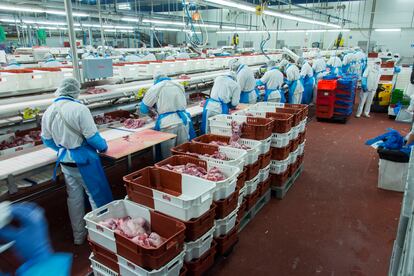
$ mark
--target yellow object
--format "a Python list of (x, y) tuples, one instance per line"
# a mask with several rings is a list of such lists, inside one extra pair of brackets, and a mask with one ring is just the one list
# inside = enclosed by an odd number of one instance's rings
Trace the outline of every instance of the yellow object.
[(256, 9), (256, 15), (260, 16), (261, 15), (263, 11), (263, 7), (261, 5), (257, 5), (255, 9)]
[(200, 20), (201, 16), (199, 12), (197, 11), (192, 14), (192, 19), (196, 21)]
[(232, 43), (230, 43), (234, 46), (237, 46), (239, 43), (239, 35), (236, 33), (235, 33), (232, 38)]
[(189, 81), (184, 81), (179, 83), (185, 87), (189, 85)]
[(390, 104), (392, 88), (392, 84), (388, 83), (380, 83), (378, 89), (378, 93), (379, 105), (382, 106), (387, 106)]
[(23, 118), (24, 120), (31, 119), (32, 119), (38, 115), (40, 111), (41, 110), (37, 108), (33, 109), (29, 108), (25, 108), (23, 111)]
[(136, 93), (136, 99), (142, 99), (147, 91), (149, 89), (147, 88), (140, 88), (138, 91), (137, 95)]

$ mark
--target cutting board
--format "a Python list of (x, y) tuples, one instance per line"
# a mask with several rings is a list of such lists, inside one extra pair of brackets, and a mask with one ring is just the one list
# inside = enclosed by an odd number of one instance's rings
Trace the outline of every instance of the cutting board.
[(102, 156), (107, 157), (113, 159), (119, 159), (134, 153), (140, 151), (158, 144), (176, 137), (176, 135), (168, 133), (156, 131), (148, 129), (139, 132), (131, 133), (126, 132), (125, 136), (112, 140), (108, 142), (108, 148), (107, 152), (103, 153)]

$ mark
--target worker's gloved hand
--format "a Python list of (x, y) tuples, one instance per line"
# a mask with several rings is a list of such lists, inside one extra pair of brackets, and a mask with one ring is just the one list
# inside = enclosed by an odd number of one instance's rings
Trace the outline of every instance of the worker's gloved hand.
[(397, 74), (401, 72), (401, 67), (397, 66), (398, 67), (394, 67), (394, 73)]
[(53, 139), (46, 139), (43, 137), (41, 137), (41, 139), (43, 143), (43, 144), (52, 149), (56, 151), (57, 152), (59, 151), (59, 147), (56, 144)]
[(15, 204), (11, 206), (11, 212), (13, 219), (19, 222), (19, 227), (9, 226), (0, 229), (0, 239), (9, 242), (13, 241), (15, 242), (13, 246), (18, 255), (26, 262), (34, 263), (42, 261), (50, 257), (52, 253), (52, 249), (48, 237), (48, 227), (46, 219), (45, 220), (43, 209), (40, 208), (35, 204), (27, 202), (25, 203)]
[(264, 83), (259, 79), (257, 79), (256, 82), (256, 86), (259, 87), (264, 86)]
[(363, 92), (367, 92), (368, 91), (367, 86), (367, 79), (365, 76), (363, 79), (362, 77), (361, 84), (361, 85)]
[(103, 139), (99, 133), (100, 132), (97, 132), (91, 137), (87, 139), (86, 138), (87, 143), (99, 152), (102, 153), (107, 151), (108, 147), (107, 143), (106, 143), (105, 139)]

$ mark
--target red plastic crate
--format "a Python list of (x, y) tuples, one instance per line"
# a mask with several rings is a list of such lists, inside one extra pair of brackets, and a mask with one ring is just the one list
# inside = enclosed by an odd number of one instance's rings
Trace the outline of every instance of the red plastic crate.
[(326, 90), (331, 91), (336, 89), (337, 85), (337, 80), (319, 80), (318, 83), (318, 90)]
[(208, 270), (210, 268), (213, 266), (215, 258), (217, 245), (216, 241), (213, 240), (210, 249), (199, 258), (185, 263), (185, 264), (187, 271), (187, 276), (201, 276), (205, 274)]
[(332, 118), (334, 114), (334, 106), (333, 104), (331, 105), (317, 105), (316, 112), (316, 117), (319, 118)]
[(271, 179), (269, 176), (267, 179), (260, 183), (260, 196), (258, 197), (262, 197), (270, 188), (271, 183)]
[(293, 152), (297, 149), (300, 143), (300, 137), (299, 135), (296, 139), (292, 140), (291, 145), (292, 143), (290, 151)]
[(289, 177), (289, 173), (290, 169), (288, 168), (286, 171), (280, 174), (270, 174), (271, 180), (271, 186), (279, 187), (283, 186), (288, 179)]
[(244, 187), (245, 185), (246, 177), (247, 173), (247, 169), (245, 166), (244, 169), (239, 175), (237, 179), (237, 187), (241, 188), (240, 189)]
[(257, 160), (255, 163), (245, 166), (246, 170), (247, 168), (246, 175), (246, 181), (249, 181), (255, 177), (259, 173), (260, 167), (260, 160)]
[(293, 116), (292, 127), (297, 126), (302, 120), (302, 115), (303, 113), (301, 109), (295, 108), (290, 108), (284, 107), (286, 108), (276, 108), (276, 113), (281, 113), (292, 114)]
[(198, 239), (202, 236), (214, 226), (215, 217), (216, 213), (216, 204), (213, 203), (213, 204), (208, 212), (197, 218), (192, 219), (188, 221), (184, 221), (178, 220), (185, 224), (186, 229), (185, 230), (185, 242), (194, 241)]
[(252, 117), (247, 117), (246, 121), (243, 125), (242, 129), (242, 133), (241, 137), (243, 138), (257, 140), (262, 140), (266, 139), (272, 135), (273, 125), (273, 120), (268, 118)]
[(271, 156), (271, 160), (282, 160), (287, 159), (291, 151), (292, 145), (292, 140), (286, 147), (278, 148), (271, 148), (272, 155)]
[(293, 115), (291, 114), (285, 113), (267, 112), (266, 114), (266, 118), (270, 118), (274, 121), (273, 132), (274, 133), (285, 133), (290, 131), (292, 126), (293, 119)]
[(229, 214), (237, 208), (239, 195), (239, 190), (240, 190), (237, 186), (236, 189), (234, 193), (233, 193), (228, 197), (227, 198), (216, 201), (213, 202), (217, 205), (216, 211), (216, 219), (222, 219), (229, 215)]
[(271, 150), (265, 154), (263, 154), (259, 156), (260, 164), (260, 169), (264, 169), (265, 168), (269, 165), (271, 161), (272, 152)]
[(234, 245), (238, 242), (239, 238), (238, 232), (239, 226), (239, 221), (237, 221), (236, 224), (232, 230), (226, 235), (225, 235), (215, 238), (215, 240), (217, 243), (217, 254), (224, 255), (224, 254), (228, 254)]

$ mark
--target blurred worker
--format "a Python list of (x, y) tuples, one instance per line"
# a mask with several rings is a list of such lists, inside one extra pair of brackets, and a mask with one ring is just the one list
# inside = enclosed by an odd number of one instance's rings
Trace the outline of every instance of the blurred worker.
[(333, 54), (330, 58), (327, 63), (327, 66), (330, 70), (330, 74), (338, 75), (340, 74), (342, 70), (341, 71), (342, 66), (342, 62), (340, 58), (334, 54)]
[(275, 60), (269, 60), (267, 63), (267, 70), (264, 74), (262, 78), (256, 81), (256, 86), (265, 86), (265, 90), (264, 101), (280, 102), (285, 103), (286, 101), (284, 93), (280, 90), (282, 86), (284, 81), (284, 77), (282, 72), (277, 68)]
[(355, 50), (354, 56), (357, 64), (358, 64), (358, 70), (357, 75), (361, 77), (363, 72), (365, 71), (367, 60), (367, 58), (364, 52), (358, 46)]
[(256, 103), (258, 96), (255, 90), (256, 82), (253, 71), (246, 65), (242, 64), (237, 58), (234, 58), (229, 61), (229, 70), (236, 72), (237, 76), (237, 81), (240, 86), (241, 90), (240, 101), (241, 103), (252, 104)]
[(19, 64), (15, 58), (11, 58), (8, 64), (4, 69), (21, 69), (22, 67), (20, 63)]
[(353, 52), (347, 52), (344, 56), (344, 57), (342, 61), (342, 74), (347, 74), (351, 73), (351, 68), (352, 64), (354, 61), (354, 56)]
[(314, 72), (315, 80), (315, 84), (313, 98), (313, 102), (316, 103), (317, 89), (317, 85), (319, 81), (320, 80), (327, 74), (326, 69), (326, 64), (325, 60), (321, 54), (322, 53), (318, 52), (312, 66)]
[(26, 202), (12, 205), (8, 208), (12, 219), (18, 223), (17, 227), (10, 225), (0, 228), (0, 240), (7, 242), (14, 242), (12, 247), (14, 251), (20, 258), (23, 263), (17, 270), (15, 275), (23, 276), (46, 275), (69, 276), (71, 268), (72, 258), (71, 254), (63, 253), (54, 253), (49, 240), (47, 220), (45, 218), (43, 210), (33, 203)]
[(42, 65), (42, 67), (59, 67), (63, 66), (61, 62), (57, 61), (51, 53), (49, 53), (45, 55), (45, 61)]
[(125, 57), (125, 61), (128, 62), (139, 62), (144, 60), (141, 57), (136, 54), (132, 53), (133, 54), (127, 54)]
[(210, 94), (210, 98), (206, 100), (203, 110), (202, 119), (201, 133), (204, 134), (208, 132), (208, 118), (218, 114), (229, 114), (229, 109), (235, 109), (239, 103), (241, 90), (239, 85), (236, 80), (236, 76), (235, 72), (230, 71), (227, 75), (221, 76), (216, 77)]
[(78, 245), (83, 243), (87, 234), (83, 217), (85, 215), (84, 198), (84, 191), (88, 195), (89, 201), (93, 209), (104, 205), (112, 201), (112, 194), (97, 152), (105, 152), (108, 147), (105, 140), (100, 136), (90, 111), (86, 106), (76, 100), (79, 96), (80, 92), (80, 85), (78, 81), (72, 78), (66, 78), (62, 83), (55, 93), (57, 97), (52, 105), (48, 107), (43, 116), (42, 121), (42, 132), (41, 136), (44, 144), (57, 152), (57, 158), (56, 167), (60, 164), (65, 178), (68, 197), (67, 199), (68, 209), (74, 237), (74, 243)]
[(91, 47), (85, 51), (86, 52), (82, 54), (82, 59), (92, 59), (96, 57), (94, 51), (95, 50)]
[(154, 84), (146, 93), (140, 105), (140, 112), (144, 114), (149, 114), (151, 108), (155, 106), (158, 114), (154, 129), (160, 131), (176, 134), (177, 137), (161, 144), (161, 147), (158, 158), (165, 158), (171, 155), (170, 149), (175, 146), (179, 145), (195, 138), (195, 132), (190, 114), (186, 111), (187, 103), (184, 87), (168, 78), (167, 75), (161, 72), (156, 72), (154, 75)]
[(300, 104), (302, 100), (303, 90), (304, 90), (301, 82), (300, 81), (300, 72), (298, 68), (292, 61), (290, 62), (285, 59), (278, 65), (282, 68), (286, 68), (284, 70), (286, 77), (285, 83), (288, 85), (288, 103), (299, 104)]
[(362, 90), (360, 93), (360, 100), (356, 116), (358, 119), (360, 116), (364, 110), (364, 116), (368, 118), (371, 116), (369, 115), (372, 102), (376, 92), (380, 78), (381, 74), (381, 59), (377, 58), (373, 64), (369, 64), (363, 74), (362, 79)]
[(300, 76), (304, 90), (301, 102), (303, 104), (309, 104), (312, 102), (314, 89), (315, 81), (313, 70), (310, 64), (302, 57), (298, 59), (297, 64), (301, 67), (300, 72)]
[(156, 56), (152, 53), (148, 51), (146, 51), (145, 50), (144, 55), (142, 59), (145, 61), (155, 61), (157, 60)]
[(190, 59), (190, 55), (186, 52), (185, 48), (181, 48), (179, 53), (176, 55), (176, 59)]

